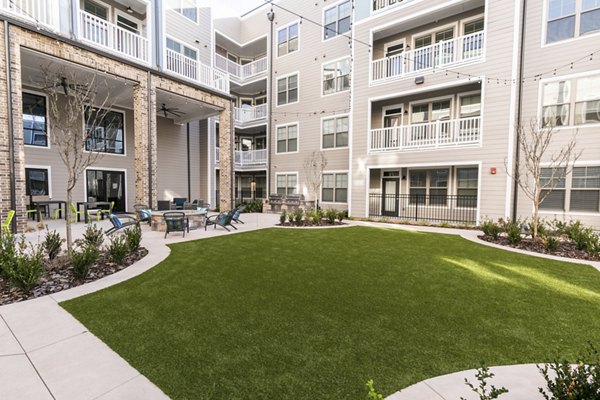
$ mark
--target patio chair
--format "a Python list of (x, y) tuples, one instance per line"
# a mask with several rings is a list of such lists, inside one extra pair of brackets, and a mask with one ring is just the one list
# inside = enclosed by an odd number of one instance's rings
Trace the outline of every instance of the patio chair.
[(136, 213), (137, 217), (140, 222), (147, 222), (149, 226), (150, 224), (151, 226), (151, 221), (152, 217), (151, 210), (149, 206), (145, 204), (134, 204), (134, 206), (133, 207)]
[(235, 209), (232, 217), (232, 221), (237, 222), (235, 223), (240, 223), (244, 224), (244, 222), (239, 219), (240, 214), (245, 211), (246, 207), (245, 205), (241, 205)]
[(102, 216), (103, 218), (103, 215), (108, 215), (112, 213), (114, 206), (115, 202), (113, 201), (111, 201), (109, 207), (109, 209), (103, 209), (97, 210), (96, 215), (97, 222), (98, 220), (99, 222)]
[(228, 231), (230, 231), (226, 226), (230, 226), (236, 230), (238, 229), (231, 224), (232, 220), (235, 210), (232, 210), (227, 212), (221, 212), (223, 213), (213, 215), (207, 218), (205, 224), (205, 231), (209, 225), (213, 225), (215, 230), (218, 225), (222, 227)]
[(184, 209), (184, 205), (187, 200), (187, 198), (173, 198), (173, 202), (172, 203), (175, 209), (179, 210)]
[(10, 235), (11, 233), (11, 226), (12, 220), (15, 214), (15, 210), (10, 210), (7, 215), (6, 219), (1, 223), (2, 234), (6, 235)]
[(185, 213), (181, 212), (165, 212), (163, 215), (166, 224), (165, 239), (170, 232), (175, 232), (179, 231), (183, 233), (183, 237), (185, 237), (185, 232), (187, 228), (189, 234), (189, 222), (185, 215)]
[[(76, 222), (79, 215), (83, 216), (85, 221), (85, 207), (83, 211), (78, 211), (75, 205), (76, 204), (70, 203), (71, 217), (71, 222)], [(88, 221), (91, 220), (91, 216), (88, 210)]]
[(139, 226), (139, 220), (133, 216), (124, 214), (120, 215), (112, 214), (112, 213), (108, 215), (108, 218), (111, 223), (113, 227), (105, 232), (107, 233), (105, 234), (110, 235), (131, 226), (135, 226), (135, 225)]

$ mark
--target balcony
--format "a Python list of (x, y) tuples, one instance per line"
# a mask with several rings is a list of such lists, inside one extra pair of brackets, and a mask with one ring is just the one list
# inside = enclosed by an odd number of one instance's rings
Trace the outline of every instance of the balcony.
[(252, 107), (240, 108), (234, 108), (234, 119), (236, 124), (240, 126), (244, 126), (259, 122), (265, 122), (267, 115), (267, 105), (265, 104)]
[(0, 11), (11, 14), (19, 18), (25, 19), (33, 23), (38, 23), (58, 31), (59, 17), (58, 13), (60, 9), (58, 0), (48, 0), (44, 1), (36, 0), (0, 0)]
[(372, 3), (372, 11), (375, 12), (386, 10), (392, 7), (397, 6), (404, 3), (408, 3), (413, 0), (373, 0)]
[(470, 62), (482, 58), (484, 50), (485, 35), (485, 31), (481, 31), (475, 33), (436, 43), (432, 45), (401, 53), (397, 55), (373, 61), (371, 71), (371, 82), (383, 82), (392, 79), (405, 77), (424, 73), (439, 68), (454, 66), (460, 64)]
[(184, 55), (167, 48), (166, 51), (166, 69), (174, 74), (184, 78), (225, 93), (229, 94), (229, 77), (227, 73), (224, 73)]
[(261, 76), (267, 71), (267, 56), (244, 65), (239, 64), (228, 59), (216, 53), (215, 58), (215, 67), (230, 74), (231, 78), (236, 80), (240, 85), (248, 81)]
[(111, 52), (144, 63), (148, 63), (149, 59), (148, 44), (148, 40), (144, 37), (138, 34), (118, 26), (84, 11), (80, 10), (80, 37), (84, 40)]
[[(238, 151), (234, 151), (235, 168), (253, 167), (266, 167), (267, 163), (267, 149), (262, 149), (260, 150)], [(215, 149), (215, 163), (219, 164), (220, 160), (219, 153), (219, 149), (217, 146)]]
[(445, 120), (428, 123), (417, 124), (378, 129), (371, 130), (369, 136), (369, 152), (408, 151), (447, 148), (478, 145), (481, 139), (481, 117), (473, 117), (450, 120)]

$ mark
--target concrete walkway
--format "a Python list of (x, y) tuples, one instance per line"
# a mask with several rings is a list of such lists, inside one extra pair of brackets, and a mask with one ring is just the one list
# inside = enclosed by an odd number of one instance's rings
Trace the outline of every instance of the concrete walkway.
[[(0, 307), (0, 400), (46, 400), (44, 399), (71, 400), (102, 399), (144, 400), (167, 399), (166, 395), (59, 306), (59, 302), (93, 292), (129, 279), (150, 269), (168, 256), (170, 251), (167, 244), (229, 234), (222, 229), (213, 229), (193, 231), (183, 239), (180, 234), (172, 234), (165, 240), (162, 233), (149, 231), (145, 226), (142, 245), (149, 250), (149, 254), (137, 263), (122, 271), (92, 283), (41, 298)], [(465, 377), (475, 384), (475, 369), (429, 379), (389, 396), (389, 400), (453, 399), (457, 400), (462, 396), (468, 399), (477, 399), (464, 384)], [(497, 376), (490, 382), (498, 386), (507, 386), (511, 393), (501, 396), (503, 400), (527, 399), (531, 400), (542, 399), (536, 388), (544, 385), (535, 365), (492, 367)], [(477, 239), (478, 231), (472, 231), (361, 222), (351, 222), (350, 225), (373, 226), (398, 229), (456, 234), (479, 243), (490, 245)], [(240, 232), (273, 227), (278, 221), (278, 215), (260, 214), (244, 214), (242, 219), (247, 223), (238, 226)], [(27, 234), (28, 241), (37, 242), (43, 240), (43, 233), (34, 232)], [(60, 222), (48, 221), (49, 228), (59, 230), (64, 238), (64, 226)], [(74, 236), (80, 238), (86, 226), (82, 223), (74, 225)], [(108, 229), (109, 223), (105, 221), (99, 224)], [(594, 263), (596, 268), (600, 269), (600, 264)]]

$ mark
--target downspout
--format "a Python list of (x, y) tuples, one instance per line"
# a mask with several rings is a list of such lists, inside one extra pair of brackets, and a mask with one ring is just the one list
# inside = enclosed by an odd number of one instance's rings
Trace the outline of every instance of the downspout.
[(519, 54), (519, 71), (517, 79), (518, 88), (517, 113), (515, 124), (517, 125), (516, 134), (516, 138), (515, 161), (513, 175), (513, 205), (512, 220), (516, 222), (518, 215), (517, 209), (518, 205), (518, 198), (519, 184), (518, 186), (520, 163), (519, 165), (520, 151), (520, 139), (522, 123), (523, 84), (522, 79), (524, 71), (524, 51), (525, 43), (526, 21), (527, 0), (523, 0), (521, 14), (521, 38)]
[(187, 137), (186, 139), (187, 153), (187, 195), (188, 201), (192, 202), (191, 201), (191, 171), (190, 150), (190, 126), (189, 122), (185, 125), (187, 125)]
[[(5, 42), (5, 51), (7, 82), (7, 98), (8, 102), (7, 106), (7, 113), (9, 133), (9, 164), (10, 186), (10, 201), (12, 210), (16, 210), (16, 187), (15, 164), (14, 135), (14, 124), (12, 112), (12, 106), (13, 102), (12, 93), (12, 80), (11, 65), (10, 42), (10, 34), (8, 21), (4, 20)], [(11, 229), (13, 233), (16, 233), (16, 223), (17, 218), (13, 218), (11, 224)]]
[(147, 114), (148, 122), (147, 120), (148, 128), (148, 191), (149, 207), (153, 209), (153, 193), (152, 176), (153, 172), (152, 168), (153, 162), (152, 150), (153, 146), (152, 139), (152, 120), (151, 113), (157, 112), (152, 108), (152, 76), (150, 70), (147, 73), (147, 99), (148, 109)]
[(273, 65), (273, 57), (272, 52), (273, 44), (273, 23), (275, 15), (272, 8), (268, 14), (267, 12), (267, 17), (270, 22), (270, 30), (268, 54), (269, 60), (269, 78), (267, 84), (268, 119), (267, 134), (267, 150), (268, 148), (267, 167), (266, 191), (267, 200), (270, 193), (272, 164), (271, 158), (272, 154), (271, 131), (272, 133), (272, 111), (273, 107), (272, 100)]

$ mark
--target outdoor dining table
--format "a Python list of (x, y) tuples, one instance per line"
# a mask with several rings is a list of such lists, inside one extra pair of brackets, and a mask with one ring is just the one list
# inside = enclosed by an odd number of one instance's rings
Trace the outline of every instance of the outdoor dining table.
[[(111, 202), (99, 201), (94, 202), (77, 202), (77, 211), (81, 211), (81, 207), (83, 206), (84, 212), (84, 219), (85, 223), (88, 223), (88, 210), (92, 209), (96, 210), (97, 209), (107, 209), (111, 206)], [(81, 221), (80, 220), (80, 214), (77, 214), (77, 222)], [(101, 214), (101, 218), (104, 219), (104, 214)]]
[(63, 211), (66, 219), (66, 201), (56, 200), (45, 200), (41, 201), (36, 201), (32, 202), (33, 207), (39, 211), (36, 213), (37, 222), (40, 222), (41, 218), (41, 215), (38, 208), (48, 206), (48, 214), (50, 214), (49, 206), (53, 204), (58, 205), (59, 214), (59, 218), (62, 219)]

